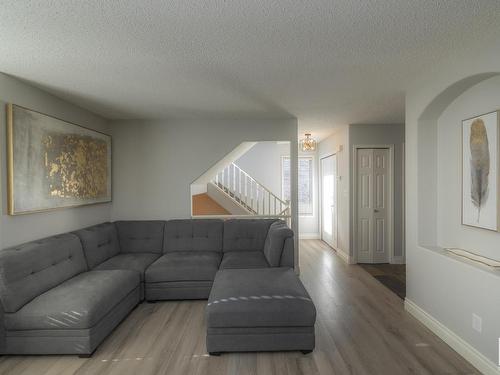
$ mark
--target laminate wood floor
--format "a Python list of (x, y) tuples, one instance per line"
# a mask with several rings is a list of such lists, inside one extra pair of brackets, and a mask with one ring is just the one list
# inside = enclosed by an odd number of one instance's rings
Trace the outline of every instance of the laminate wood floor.
[(205, 301), (182, 301), (139, 305), (130, 315), (98, 349), (91, 359), (82, 359), (75, 356), (34, 356), (30, 357), (6, 356), (0, 358), (0, 374), (18, 375), (111, 374), (138, 374), (142, 375), (157, 374), (243, 375), (250, 374), (262, 375), (269, 374), (353, 374), (382, 375), (417, 374), (478, 374), (478, 372), (435, 335), (404, 311), (403, 301), (358, 266), (348, 266), (327, 246), (318, 240), (302, 240), (301, 245), (301, 277), (317, 307), (316, 350), (305, 356), (298, 352), (272, 353), (224, 354), (219, 357), (209, 357), (206, 352), (204, 315)]
[(363, 269), (395, 293), (401, 298), (404, 299), (406, 295), (406, 265), (402, 264), (359, 264)]
[(391, 276), (398, 279), (403, 283), (407, 282), (406, 281), (406, 265), (402, 264), (359, 264), (362, 268), (373, 276), (379, 276), (383, 275), (387, 276)]

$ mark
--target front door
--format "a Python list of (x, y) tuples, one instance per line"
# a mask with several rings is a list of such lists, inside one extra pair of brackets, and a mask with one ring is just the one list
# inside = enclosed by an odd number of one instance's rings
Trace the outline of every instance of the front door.
[(321, 183), (322, 193), (321, 198), (322, 226), (321, 230), (322, 238), (327, 244), (336, 249), (338, 245), (337, 234), (337, 155), (332, 155), (321, 159)]

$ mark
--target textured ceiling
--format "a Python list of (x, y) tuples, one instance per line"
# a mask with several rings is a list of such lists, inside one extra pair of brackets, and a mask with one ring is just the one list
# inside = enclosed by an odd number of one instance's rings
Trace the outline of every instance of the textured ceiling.
[(410, 79), (464, 44), (478, 41), (493, 28), (498, 29), (499, 0), (412, 0), (358, 1), (349, 0), (273, 1), (263, 0), (203, 1), (181, 0), (159, 1), (136, 0), (38, 1), (16, 0), (0, 6), (0, 71), (26, 80), (108, 118), (245, 117), (269, 117), (296, 116), (302, 130), (313, 130), (320, 137), (337, 125), (352, 123), (392, 123), (404, 121), (404, 91)]

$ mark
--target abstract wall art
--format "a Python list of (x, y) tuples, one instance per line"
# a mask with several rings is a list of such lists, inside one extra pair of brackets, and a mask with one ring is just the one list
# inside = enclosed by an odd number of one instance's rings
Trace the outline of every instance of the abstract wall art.
[(14, 215), (111, 201), (111, 136), (12, 104), (7, 104), (7, 111), (8, 213)]
[(495, 231), (499, 230), (499, 173), (499, 119), (498, 112), (496, 111), (462, 121), (462, 132), (463, 136), (462, 145), (462, 224)]

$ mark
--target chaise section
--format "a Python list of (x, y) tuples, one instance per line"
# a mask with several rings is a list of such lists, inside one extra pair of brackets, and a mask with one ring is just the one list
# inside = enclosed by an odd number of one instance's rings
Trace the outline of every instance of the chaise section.
[(222, 270), (217, 273), (207, 306), (207, 349), (210, 354), (217, 354), (222, 352), (275, 351), (297, 350), (308, 352), (314, 349), (315, 341), (314, 327), (316, 316), (316, 312), (313, 302), (299, 279), (292, 269), (286, 268), (268, 268), (260, 269)]
[(139, 279), (136, 272), (123, 270), (112, 270), (108, 271), (91, 271), (80, 274), (51, 289), (35, 298), (16, 312), (5, 314), (5, 326), (7, 330), (31, 330), (88, 329), (96, 325), (116, 306), (130, 295), (138, 297)]
[(80, 240), (76, 235), (68, 233), (28, 243), (0, 251), (0, 299), (4, 310), (3, 321), (4, 328), (3, 353), (8, 354), (90, 354), (121, 321), (139, 301), (139, 275), (132, 271), (88, 271)]
[(222, 255), (223, 225), (222, 220), (170, 220), (165, 223), (164, 255), (154, 263), (146, 270), (145, 281), (146, 299), (149, 301), (179, 299), (204, 299), (208, 298), (214, 277), (219, 267)]
[(79, 239), (74, 234), (62, 234), (8, 248), (0, 251), (0, 297), (5, 313), (14, 313), (27, 303), (46, 291), (79, 274), (86, 271), (87, 267)]

